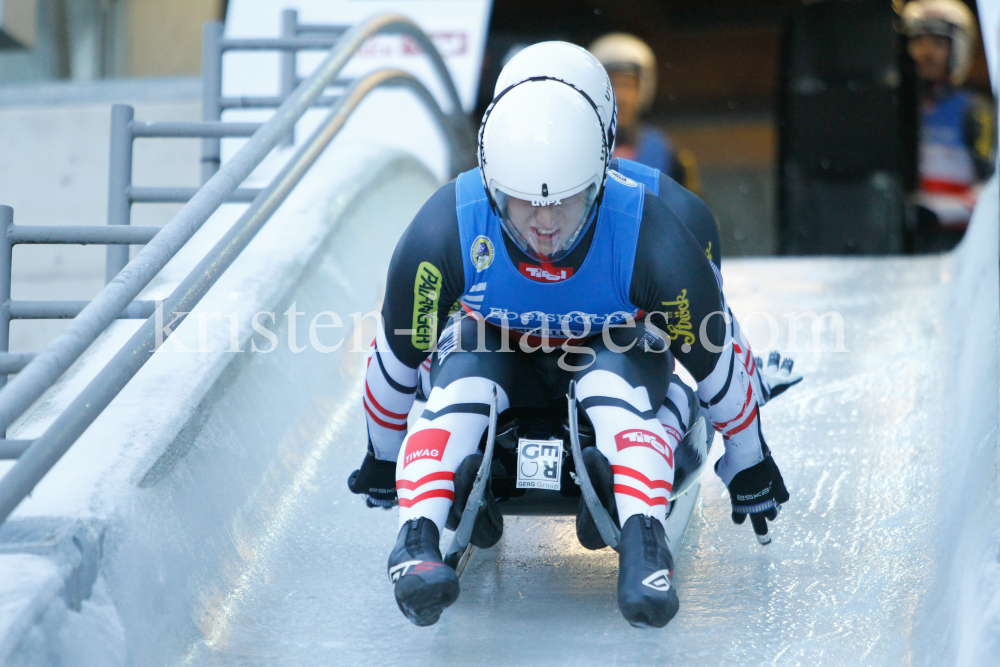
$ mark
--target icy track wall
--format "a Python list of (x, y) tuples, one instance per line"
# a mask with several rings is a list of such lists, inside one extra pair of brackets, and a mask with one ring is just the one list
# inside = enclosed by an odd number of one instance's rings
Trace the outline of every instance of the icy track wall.
[(917, 664), (938, 664), (971, 667), (997, 663), (1000, 652), (1000, 455), (998, 444), (998, 422), (1000, 418), (1000, 386), (998, 370), (1000, 308), (1000, 194), (995, 176), (979, 198), (969, 230), (960, 246), (942, 266), (952, 276), (948, 304), (942, 311), (946, 319), (940, 335), (949, 337), (949, 356), (938, 361), (953, 369), (952, 403), (946, 406), (952, 417), (946, 418), (950, 435), (942, 444), (951, 463), (943, 478), (949, 480), (939, 494), (944, 499), (936, 522), (939, 527), (937, 583), (924, 602), (926, 655), (917, 659)]
[[(0, 536), (0, 665), (96, 666), (178, 664), (194, 641), (224, 642), (229, 604), (266, 564), (272, 545), (267, 529), (280, 527), (298, 492), (310, 482), (315, 463), (337, 438), (341, 412), (359, 410), (367, 345), (374, 335), (375, 320), (370, 317), (356, 324), (349, 314), (378, 312), (388, 261), (401, 231), (439, 183), (424, 165), (406, 154), (349, 145), (327, 151), (262, 231), (174, 334), (187, 352), (168, 341), (11, 517)], [(91, 349), (11, 437), (35, 437), (135, 329), (135, 323), (118, 322)], [(162, 298), (242, 210), (224, 206), (140, 298)], [(323, 310), (341, 315), (343, 328), (310, 328), (309, 323)], [(272, 341), (252, 328), (253, 313), (275, 313), (257, 319), (276, 339), (270, 352)], [(296, 331), (290, 330), (285, 312), (299, 312)], [(326, 315), (318, 320), (319, 327), (335, 323)], [(321, 353), (341, 340), (340, 349)]]
[[(926, 654), (919, 662), (970, 667), (997, 663), (1000, 652), (1000, 431), (1000, 275), (1000, 191), (996, 174), (978, 199), (969, 230), (945, 266), (953, 278), (943, 335), (949, 336), (951, 356), (940, 361), (953, 369), (951, 437), (941, 445), (953, 456), (945, 477), (951, 481), (940, 495), (946, 499), (940, 507), (937, 585), (924, 604)], [(994, 95), (1000, 90), (1000, 0), (977, 0), (979, 19)]]

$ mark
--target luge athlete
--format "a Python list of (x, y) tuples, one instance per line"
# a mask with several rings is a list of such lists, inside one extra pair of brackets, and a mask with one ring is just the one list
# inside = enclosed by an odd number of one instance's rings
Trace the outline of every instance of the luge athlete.
[[(638, 627), (662, 627), (677, 613), (678, 600), (672, 584), (674, 562), (664, 537), (665, 510), (673, 479), (673, 452), (685, 429), (679, 415), (663, 408), (675, 357), (698, 382), (698, 396), (726, 443), (716, 471), (729, 488), (735, 520), (750, 517), (759, 536), (789, 496), (763, 436), (758, 409), (765, 399), (749, 348), (737, 342), (735, 321), (725, 315), (716, 272), (699, 243), (668, 205), (634, 180), (609, 169), (614, 125), (589, 91), (606, 84), (607, 76), (595, 60), (591, 72), (580, 72), (575, 85), (562, 78), (537, 76), (513, 84), (495, 96), (480, 128), (479, 167), (443, 186), (421, 209), (398, 244), (390, 266), (382, 318), (365, 378), (369, 452), (350, 485), (353, 491), (389, 501), (398, 494), (400, 531), (387, 565), (399, 607), (416, 625), (431, 625), (460, 594), (456, 573), (442, 561), (438, 543), (459, 486), (463, 461), (475, 455), (487, 425), (491, 393), (496, 387), (500, 409), (542, 407), (563, 399), (570, 381), (575, 381), (583, 413), (595, 430), (596, 446), (583, 450), (588, 473), (621, 531), (617, 601), (625, 619)], [(414, 400), (419, 366), (431, 355), (431, 389), (424, 413), (407, 434), (406, 417)], [(585, 547), (605, 546), (588, 514), (581, 510), (577, 533)], [(458, 301), (463, 309), (449, 319), (450, 305)], [(480, 539), (495, 543), (501, 531), (497, 530)], [(554, 60), (548, 69), (556, 73), (564, 63)]]

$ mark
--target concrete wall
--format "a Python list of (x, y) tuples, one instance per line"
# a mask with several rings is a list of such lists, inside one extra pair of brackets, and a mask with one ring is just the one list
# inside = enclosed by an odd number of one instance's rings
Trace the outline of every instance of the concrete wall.
[(203, 22), (224, 20), (225, 0), (6, 0), (6, 4), (13, 4), (18, 13), (33, 12), (33, 42), (29, 48), (2, 50), (5, 45), (15, 45), (0, 27), (0, 82), (32, 82), (52, 80), (92, 81), (106, 78), (192, 75), (200, 73), (201, 35)]
[(774, 119), (767, 113), (734, 113), (695, 116), (682, 120), (662, 119), (659, 123), (676, 147), (689, 151), (695, 157), (701, 187), (699, 194), (712, 211), (719, 223), (723, 257), (767, 256), (777, 254), (778, 238), (775, 216), (776, 179)]
[[(137, 120), (196, 120), (200, 118), (199, 84), (195, 79), (156, 83), (59, 84), (0, 88), (0, 203), (13, 207), (15, 224), (44, 225), (99, 225), (106, 224), (110, 109), (114, 102), (134, 104)], [(14, 299), (91, 299), (104, 285), (104, 246), (17, 246), (14, 252), (12, 295)], [(132, 179), (136, 185), (193, 186), (199, 185), (200, 147), (197, 140), (172, 140), (144, 139), (136, 142)], [(12, 323), (11, 351), (37, 352), (65, 327), (64, 321), (16, 321)], [(179, 209), (179, 205), (133, 205), (133, 224), (164, 225)]]

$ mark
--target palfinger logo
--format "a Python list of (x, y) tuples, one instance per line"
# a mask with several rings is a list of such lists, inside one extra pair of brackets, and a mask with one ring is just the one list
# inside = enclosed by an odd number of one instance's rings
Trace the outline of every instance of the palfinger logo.
[(428, 350), (437, 338), (437, 314), (442, 284), (442, 275), (435, 265), (429, 262), (420, 262), (414, 284), (414, 291), (411, 342), (416, 349), (423, 350)]
[(654, 433), (641, 429), (632, 429), (634, 430), (623, 431), (615, 436), (615, 440), (618, 452), (629, 447), (640, 446), (649, 448), (660, 454), (667, 462), (672, 469), (674, 465), (673, 451), (661, 438)]

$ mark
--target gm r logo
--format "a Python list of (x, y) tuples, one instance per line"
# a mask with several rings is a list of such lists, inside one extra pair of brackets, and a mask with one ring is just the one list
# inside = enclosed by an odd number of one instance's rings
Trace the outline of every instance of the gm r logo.
[(646, 447), (655, 451), (663, 457), (672, 469), (674, 466), (673, 450), (656, 434), (646, 430), (640, 429), (634, 429), (618, 433), (615, 437), (615, 441), (618, 451), (634, 446)]

